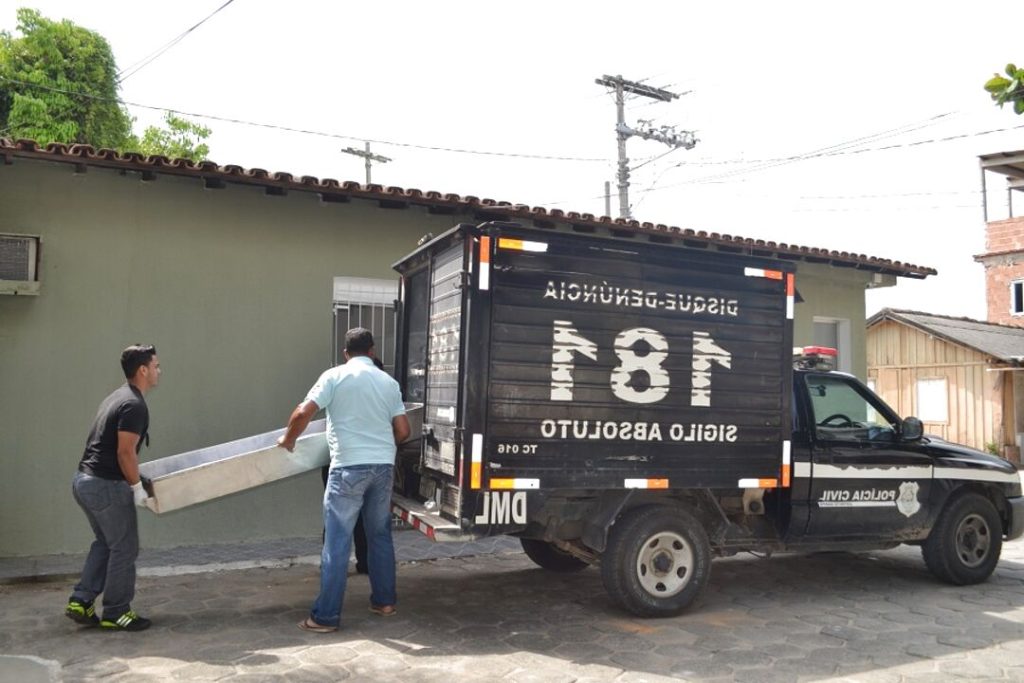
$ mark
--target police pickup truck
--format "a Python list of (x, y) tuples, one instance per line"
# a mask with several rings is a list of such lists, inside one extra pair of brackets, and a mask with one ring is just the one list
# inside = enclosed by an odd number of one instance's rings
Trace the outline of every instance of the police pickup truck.
[(488, 223), (457, 226), (396, 263), (402, 281), (396, 371), (407, 401), (423, 402), (423, 436), (398, 456), (394, 512), (437, 541), (503, 534), (519, 537), (526, 554), (542, 568), (569, 573), (597, 563), (610, 598), (635, 615), (659, 617), (681, 613), (708, 583), (712, 558), (742, 551), (861, 550), (920, 544), (927, 567), (942, 580), (963, 585), (983, 581), (994, 571), (1004, 541), (1024, 532), (1024, 502), (1018, 470), (1005, 460), (924, 435), (918, 418), (901, 418), (857, 378), (828, 369), (829, 349), (811, 348), (793, 356), (794, 269), (787, 263), (660, 243)]

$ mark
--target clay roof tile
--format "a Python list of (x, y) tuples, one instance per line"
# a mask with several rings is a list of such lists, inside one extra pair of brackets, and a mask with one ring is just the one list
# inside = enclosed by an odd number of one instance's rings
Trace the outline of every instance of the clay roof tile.
[(364, 186), (356, 182), (303, 176), (298, 179), (288, 172), (271, 172), (258, 168), (248, 169), (235, 165), (219, 166), (211, 161), (194, 162), (186, 159), (170, 159), (160, 155), (146, 156), (133, 152), (123, 153), (82, 144), (49, 143), (43, 149), (33, 140), (0, 138), (0, 152), (8, 159), (13, 155), (39, 159), (63, 157), (64, 162), (72, 162), (71, 157), (105, 166), (139, 170), (161, 170), (172, 173), (200, 175), (215, 180), (218, 176), (238, 182), (266, 182), (275, 187), (294, 185), (304, 188), (328, 189), (379, 197), (383, 195), (457, 206), (480, 206), (502, 210), (511, 215), (529, 215), (536, 220), (565, 219), (584, 224), (626, 227), (637, 231), (669, 233), (710, 242), (741, 244), (750, 247), (764, 247), (786, 254), (841, 261), (850, 265), (871, 266), (880, 270), (908, 277), (922, 278), (935, 273), (934, 269), (860, 254), (743, 237), (626, 219), (512, 203), (505, 201), (433, 191), (424, 192), (414, 188), (385, 187), (375, 184)]

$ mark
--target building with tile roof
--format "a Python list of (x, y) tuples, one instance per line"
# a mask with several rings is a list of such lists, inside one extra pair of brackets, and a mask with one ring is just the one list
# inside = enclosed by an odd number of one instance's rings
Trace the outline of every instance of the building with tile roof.
[(989, 450), (1019, 462), (1021, 441), (1024, 437), (1024, 328), (907, 310), (883, 309), (867, 320), (867, 349), (868, 381), (885, 401), (902, 416), (914, 415), (921, 418), (928, 433), (982, 450)]
[[(614, 240), (680, 244), (693, 249), (755, 255), (795, 263), (799, 296), (794, 329), (796, 343), (811, 344), (821, 335), (837, 341), (842, 367), (865, 376), (864, 289), (895, 285), (898, 278), (924, 278), (936, 272), (925, 266), (833, 250), (437, 192), (372, 185), (103, 150), (85, 146), (0, 140), (0, 404), (0, 441), (6, 470), (0, 480), (0, 556), (79, 551), (88, 546), (89, 530), (66, 490), (98, 402), (122, 381), (116, 357), (131, 342), (155, 343), (165, 371), (160, 385), (150, 396), (151, 442), (141, 459), (161, 457), (279, 428), (320, 372), (335, 361), (337, 333), (355, 322), (372, 320), (384, 345), (393, 333), (391, 313), (397, 279), (390, 267), (428, 233), (439, 234), (459, 222), (516, 221), (546, 230), (598, 234)], [(320, 534), (320, 481), (311, 476), (291, 479), (164, 516), (140, 515), (145, 544), (158, 546)]]

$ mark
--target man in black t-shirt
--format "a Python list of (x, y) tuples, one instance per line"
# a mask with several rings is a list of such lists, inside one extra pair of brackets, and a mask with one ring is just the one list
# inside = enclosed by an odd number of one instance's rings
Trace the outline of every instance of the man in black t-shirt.
[[(78, 584), (74, 588), (65, 611), (66, 616), (80, 624), (114, 630), (139, 631), (150, 627), (150, 621), (137, 615), (131, 608), (135, 585), (135, 563), (139, 549), (136, 506), (144, 507), (147, 496), (139, 473), (138, 454), (144, 441), (148, 443), (149, 414), (144, 395), (158, 384), (161, 371), (155, 348), (149, 345), (132, 345), (121, 353), (121, 363), (127, 382), (112, 393), (101, 403), (88, 437), (85, 449), (73, 481), (73, 496), (84, 512), (95, 535)], [(99, 593), (103, 594), (103, 620), (95, 614), (94, 602)]]

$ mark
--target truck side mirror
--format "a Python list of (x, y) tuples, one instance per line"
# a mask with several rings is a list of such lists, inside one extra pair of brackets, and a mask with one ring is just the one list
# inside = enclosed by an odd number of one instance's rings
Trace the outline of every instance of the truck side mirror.
[(921, 439), (923, 435), (923, 425), (919, 418), (913, 417), (908, 417), (902, 421), (900, 431), (900, 437), (902, 441), (917, 441)]

